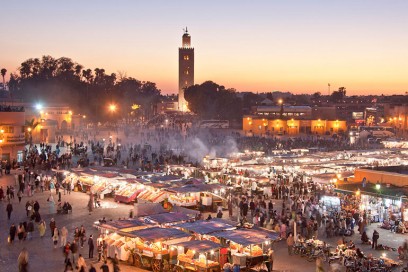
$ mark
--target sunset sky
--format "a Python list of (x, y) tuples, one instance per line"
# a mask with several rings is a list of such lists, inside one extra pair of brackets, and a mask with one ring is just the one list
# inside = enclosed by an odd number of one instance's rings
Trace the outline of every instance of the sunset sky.
[(199, 83), (208, 80), (242, 91), (264, 92), (277, 90), (298, 93), (310, 93), (319, 91), (327, 95), (327, 83), (331, 83), (332, 90), (345, 85), (349, 94), (405, 94), (408, 88), (408, 0), (280, 0), (250, 1), (226, 0), (188, 1), (174, 0), (152, 1), (121, 0), (109, 1), (99, 0), (41, 1), (21, 1), (2, 1), (0, 5), (1, 44), (0, 49), (0, 66), (13, 73), (26, 58), (50, 55), (57, 58), (63, 56), (69, 57), (88, 68), (104, 68), (109, 73), (123, 71), (128, 75), (138, 79), (156, 82), (163, 93), (175, 93), (178, 88), (178, 52), (184, 27), (188, 27), (195, 50), (195, 82)]

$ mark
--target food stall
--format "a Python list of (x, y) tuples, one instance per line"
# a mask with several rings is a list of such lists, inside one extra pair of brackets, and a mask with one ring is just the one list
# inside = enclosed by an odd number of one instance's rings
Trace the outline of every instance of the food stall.
[(152, 224), (155, 224), (165, 226), (173, 225), (174, 224), (183, 223), (190, 220), (192, 220), (196, 217), (194, 215), (177, 212), (163, 212), (165, 213), (154, 214), (143, 217), (143, 220)]
[(132, 219), (114, 220), (103, 222), (98, 221), (94, 223), (94, 226), (98, 229), (99, 229), (101, 234), (107, 234), (119, 231), (126, 232), (152, 227), (156, 225), (145, 221), (140, 218), (135, 218), (137, 219)]
[(127, 261), (129, 259), (131, 251), (130, 248), (132, 248), (134, 244), (134, 242), (132, 238), (116, 233), (118, 232), (114, 232), (104, 236), (103, 240), (106, 242), (107, 248), (107, 257), (114, 258), (117, 253), (118, 258), (123, 261)]
[(211, 234), (220, 239), (221, 245), (225, 246), (229, 245), (231, 252), (233, 263), (234, 265), (238, 265), (243, 268), (249, 269), (259, 265), (267, 261), (267, 252), (271, 247), (273, 242), (279, 238), (279, 234), (273, 231), (270, 231), (258, 228), (251, 229), (238, 229), (218, 232)]
[(122, 234), (128, 237), (134, 238), (134, 265), (141, 268), (150, 268), (155, 272), (166, 271), (170, 271), (170, 258), (169, 245), (178, 243), (185, 242), (191, 239), (191, 235), (177, 229), (171, 228), (164, 228), (155, 227), (123, 233)]
[(136, 197), (138, 192), (137, 191), (138, 184), (134, 183), (131, 182), (133, 181), (126, 180), (128, 181), (115, 192), (115, 201), (125, 203), (130, 203), (134, 201)]
[(214, 218), (210, 220), (199, 220), (192, 222), (188, 222), (174, 225), (173, 227), (181, 229), (194, 234), (197, 240), (210, 240), (214, 241), (219, 240), (210, 234), (213, 233), (226, 230), (232, 230), (236, 228), (236, 223), (228, 220), (218, 218)]
[[(221, 247), (220, 244), (210, 241), (206, 240), (202, 241), (198, 240), (193, 240), (176, 244), (170, 245), (170, 251), (172, 252), (177, 251), (177, 262), (175, 266), (175, 272), (193, 271), (212, 272), (217, 272), (221, 270), (220, 267), (219, 257), (220, 257), (219, 251)], [(171, 256), (175, 256), (172, 253)]]
[(148, 184), (141, 185), (140, 190), (138, 190), (137, 199), (143, 201), (155, 203), (159, 203), (165, 200), (168, 196), (167, 192), (161, 189), (164, 188), (171, 186), (167, 184), (157, 183), (146, 183)]
[(201, 189), (196, 187), (195, 185), (187, 185), (185, 186), (173, 188), (169, 188), (165, 189), (169, 192), (168, 202), (172, 204), (173, 205), (187, 207), (192, 207), (197, 206), (197, 205), (200, 201), (200, 195)]

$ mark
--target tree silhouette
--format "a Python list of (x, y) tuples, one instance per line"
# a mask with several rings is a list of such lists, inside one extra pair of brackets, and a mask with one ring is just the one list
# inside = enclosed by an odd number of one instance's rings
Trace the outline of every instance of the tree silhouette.
[(3, 81), (3, 87), (4, 89), (6, 85), (5, 84), (5, 76), (7, 72), (8, 71), (4, 68), (1, 69), (1, 74)]

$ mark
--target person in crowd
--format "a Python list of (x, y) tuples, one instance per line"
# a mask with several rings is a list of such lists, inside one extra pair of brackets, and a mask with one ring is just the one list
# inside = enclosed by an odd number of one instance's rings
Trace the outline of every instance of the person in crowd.
[(53, 240), (54, 248), (57, 248), (59, 239), (59, 229), (56, 227), (55, 227), (53, 232), (54, 232), (52, 239)]
[(85, 260), (82, 255), (83, 254), (79, 254), (78, 260), (77, 263), (78, 271), (82, 271), (85, 272), (85, 270), (87, 267)]
[(78, 252), (78, 246), (75, 240), (74, 240), (71, 245), (71, 248), (70, 248), (72, 256), (72, 263), (75, 264), (75, 260), (77, 256)]
[(109, 267), (107, 263), (107, 260), (104, 260), (104, 262), (101, 266), (100, 268), (102, 272), (109, 272)]
[(379, 234), (377, 230), (375, 230), (373, 231), (372, 242), (372, 248), (375, 249), (377, 248), (378, 244)]
[(32, 236), (32, 234), (34, 231), (34, 223), (32, 219), (30, 219), (27, 225), (26, 234), (27, 232), (27, 240), (31, 240)]
[(10, 220), (13, 209), (13, 206), (9, 200), (8, 203), (6, 207), (7, 216), (8, 220)]
[(23, 248), (18, 257), (18, 260), (17, 258), (19, 272), (28, 272), (29, 257), (28, 252), (26, 248)]
[(67, 241), (68, 231), (66, 227), (64, 225), (61, 229), (60, 233), (61, 239), (61, 247), (64, 247), (66, 245)]
[(88, 239), (89, 253), (89, 259), (93, 259), (94, 248), (94, 244), (93, 235), (91, 234)]
[(56, 227), (56, 223), (54, 219), (55, 218), (51, 218), (49, 225), (51, 234), (51, 237), (55, 236), (54, 235), (54, 230)]
[(292, 234), (293, 233), (289, 233), (288, 237), (286, 242), (288, 247), (288, 251), (289, 255), (292, 255), (294, 243), (294, 238)]
[(13, 223), (10, 228), (9, 231), (9, 243), (12, 244), (14, 243), (12, 242), (14, 242), (17, 231), (17, 229), (15, 225), (13, 224), (15, 223)]
[(18, 239), (21, 243), (23, 241), (25, 234), (25, 229), (22, 222), (20, 222), (17, 228), (17, 233)]
[(41, 238), (43, 238), (45, 234), (46, 230), (46, 225), (44, 220), (41, 220), (39, 224), (38, 225), (39, 234)]

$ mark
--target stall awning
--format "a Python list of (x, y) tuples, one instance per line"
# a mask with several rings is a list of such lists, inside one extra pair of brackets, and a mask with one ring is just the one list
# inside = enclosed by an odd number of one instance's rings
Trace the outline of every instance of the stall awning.
[(191, 240), (193, 241), (188, 241), (180, 243), (174, 244), (172, 245), (176, 246), (180, 246), (186, 248), (190, 250), (195, 250), (195, 251), (200, 253), (203, 252), (209, 252), (212, 250), (216, 250), (221, 248), (221, 245), (216, 243), (212, 241), (206, 240)]
[(217, 232), (212, 234), (213, 236), (226, 239), (243, 246), (262, 244), (267, 240), (276, 240), (279, 238), (279, 234), (273, 231), (264, 230), (257, 228), (255, 229), (238, 229), (234, 230)]
[(164, 224), (169, 223), (180, 222), (190, 220), (195, 217), (192, 217), (186, 214), (182, 213), (173, 213), (169, 212), (171, 213), (164, 213), (146, 216), (145, 219), (155, 222), (158, 224)]
[(100, 227), (111, 230), (121, 230), (134, 228), (139, 227), (148, 227), (153, 225), (142, 220), (140, 219), (127, 219), (125, 220), (119, 220), (109, 221), (105, 223), (99, 225), (99, 227)]
[(167, 212), (160, 203), (136, 203), (138, 204), (134, 204), (134, 216), (137, 217), (148, 216), (157, 214), (166, 213)]
[(123, 235), (129, 237), (134, 237), (134, 238), (138, 237), (146, 241), (155, 242), (160, 241), (164, 241), (174, 239), (182, 238), (192, 236), (180, 230), (171, 228), (165, 228), (153, 227), (155, 228), (150, 228), (139, 230), (129, 232), (125, 233), (120, 233)]
[(175, 227), (179, 227), (188, 231), (190, 231), (199, 234), (209, 234), (211, 233), (225, 230), (235, 228), (236, 224), (233, 224), (226, 220), (216, 218), (209, 220), (201, 220), (189, 223), (184, 223), (175, 225)]

